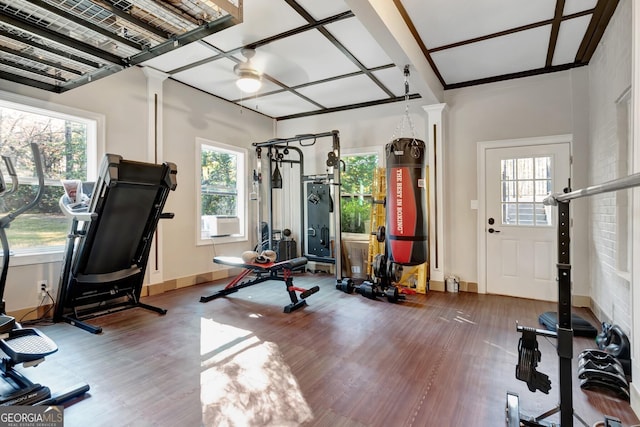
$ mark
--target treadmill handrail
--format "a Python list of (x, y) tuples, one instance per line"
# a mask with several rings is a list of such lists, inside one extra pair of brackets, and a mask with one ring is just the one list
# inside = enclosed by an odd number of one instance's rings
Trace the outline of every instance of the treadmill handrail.
[(87, 212), (89, 211), (83, 212), (76, 212), (71, 209), (69, 204), (65, 203), (66, 196), (64, 194), (59, 200), (59, 205), (60, 209), (65, 216), (72, 219), (76, 219), (78, 221), (91, 221), (97, 217), (97, 213)]

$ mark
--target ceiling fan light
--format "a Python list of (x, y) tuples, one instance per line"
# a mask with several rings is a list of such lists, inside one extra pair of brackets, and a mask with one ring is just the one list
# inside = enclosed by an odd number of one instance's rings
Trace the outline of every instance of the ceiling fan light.
[(262, 84), (262, 83), (259, 77), (254, 75), (249, 74), (247, 75), (241, 76), (236, 80), (236, 84), (240, 90), (246, 93), (253, 93), (259, 90)]
[(253, 67), (250, 60), (255, 54), (255, 49), (244, 48), (242, 51), (242, 55), (246, 57), (246, 61), (236, 64), (233, 69), (234, 73), (238, 76), (236, 83), (240, 90), (246, 93), (253, 93), (260, 89), (261, 85), (261, 73)]

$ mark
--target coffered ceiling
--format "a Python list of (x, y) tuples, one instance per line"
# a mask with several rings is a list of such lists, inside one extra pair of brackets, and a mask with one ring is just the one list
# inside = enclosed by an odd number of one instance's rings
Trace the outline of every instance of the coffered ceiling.
[[(147, 66), (167, 74), (169, 78), (280, 120), (391, 102), (422, 96), (426, 102), (441, 102), (443, 90), (551, 72), (587, 65), (619, 1), (614, 0), (373, 0), (0, 0), (0, 78), (60, 93), (133, 66)], [(234, 66), (246, 60), (240, 50), (248, 47), (256, 50), (251, 62), (261, 75), (262, 87), (252, 95), (243, 94), (235, 84)]]

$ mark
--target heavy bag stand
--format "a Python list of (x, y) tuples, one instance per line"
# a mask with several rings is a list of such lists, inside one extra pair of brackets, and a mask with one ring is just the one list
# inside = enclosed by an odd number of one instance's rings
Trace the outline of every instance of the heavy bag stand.
[[(377, 254), (373, 260), (371, 281), (366, 281), (357, 286), (348, 277), (337, 281), (336, 288), (346, 293), (356, 292), (368, 298), (386, 297), (388, 301), (394, 303), (405, 299), (395, 284), (401, 280), (403, 266), (412, 266), (421, 264), (427, 261), (427, 233), (425, 219), (425, 201), (423, 193), (426, 148), (424, 142), (415, 138), (398, 138), (385, 145), (386, 161), (386, 196), (382, 202), (385, 207), (385, 226), (379, 226), (377, 231), (371, 233), (379, 243), (385, 242), (384, 254)], [(380, 203), (374, 199), (373, 203)]]
[[(393, 303), (406, 299), (395, 284), (401, 280), (403, 265), (412, 266), (421, 264), (427, 261), (427, 232), (425, 224), (425, 201), (421, 189), (425, 184), (423, 173), (426, 166), (425, 160), (426, 148), (425, 143), (415, 137), (415, 129), (409, 113), (409, 65), (404, 66), (405, 108), (403, 118), (396, 129), (391, 142), (385, 145), (386, 169), (385, 177), (386, 183), (386, 194), (383, 201), (373, 201), (373, 203), (382, 203), (385, 207), (385, 226), (379, 226), (377, 230), (371, 232), (379, 243), (385, 242), (384, 254), (378, 254), (373, 258), (371, 280), (356, 286), (351, 278), (344, 278), (337, 281), (336, 288), (346, 293), (356, 292), (368, 298), (386, 297), (388, 301)], [(395, 137), (397, 133), (403, 134), (406, 121), (410, 125), (411, 138)], [(416, 203), (411, 207), (411, 201)]]
[[(559, 378), (560, 398), (558, 406), (536, 417), (521, 415), (519, 409), (519, 396), (512, 392), (507, 392), (506, 413), (506, 427), (532, 426), (557, 427), (572, 427), (574, 416), (584, 425), (589, 425), (573, 411), (572, 376), (573, 336), (571, 305), (572, 301), (570, 249), (570, 201), (576, 199), (640, 186), (640, 173), (573, 191), (568, 188), (562, 193), (551, 194), (544, 199), (544, 205), (558, 207), (558, 224), (557, 228), (558, 254), (557, 268), (558, 274), (557, 332), (518, 326), (517, 331), (523, 333), (519, 350), (519, 362), (516, 368), (516, 376), (527, 383), (531, 391), (541, 390), (546, 393), (551, 388), (547, 376), (534, 370), (540, 358), (535, 337), (538, 335), (548, 337), (557, 338), (557, 352), (559, 359)], [(543, 419), (560, 412), (560, 424), (546, 422)]]

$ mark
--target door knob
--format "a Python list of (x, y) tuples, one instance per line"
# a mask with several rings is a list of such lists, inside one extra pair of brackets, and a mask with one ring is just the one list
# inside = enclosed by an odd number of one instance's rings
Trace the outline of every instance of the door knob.
[(492, 228), (489, 228), (488, 231), (490, 233), (500, 233), (500, 230), (496, 230)]

